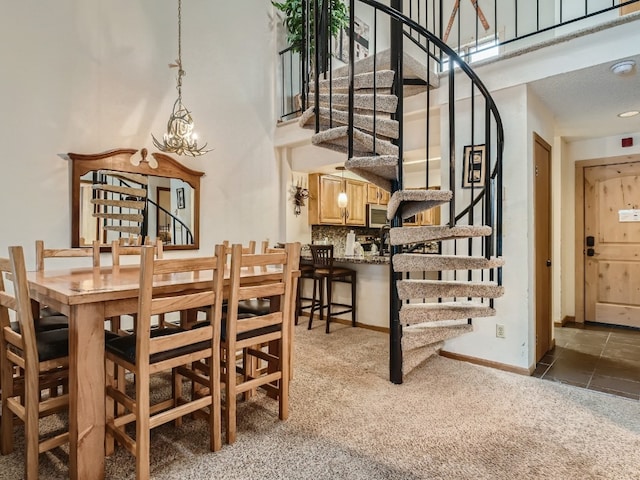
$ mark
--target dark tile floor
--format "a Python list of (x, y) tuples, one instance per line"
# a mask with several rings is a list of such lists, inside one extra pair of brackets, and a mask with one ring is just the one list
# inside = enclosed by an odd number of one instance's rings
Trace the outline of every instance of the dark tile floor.
[(537, 365), (533, 376), (634, 399), (640, 401), (640, 330), (597, 324), (582, 326), (578, 324), (568, 324), (563, 327), (555, 327), (555, 348), (546, 354)]

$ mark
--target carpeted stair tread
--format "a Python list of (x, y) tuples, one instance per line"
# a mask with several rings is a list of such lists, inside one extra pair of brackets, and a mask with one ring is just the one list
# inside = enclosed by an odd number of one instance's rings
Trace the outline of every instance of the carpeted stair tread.
[(432, 254), (401, 253), (393, 256), (393, 265), (394, 271), (399, 272), (433, 271), (454, 270), (476, 270), (500, 267), (504, 265), (504, 258), (493, 258), (487, 259), (483, 257), (463, 256), (451, 255), (451, 256)]
[(498, 298), (504, 294), (504, 287), (494, 282), (455, 281), (408, 279), (406, 280), (400, 280), (396, 282), (398, 295), (401, 300), (406, 300), (424, 298), (444, 298), (455, 297), (488, 298)]
[[(439, 87), (439, 78), (437, 74), (433, 72), (429, 73), (428, 68), (425, 61), (417, 59), (405, 51), (402, 58), (403, 72), (403, 79), (419, 79), (423, 80), (433, 88)], [(387, 70), (391, 68), (391, 55), (390, 48), (377, 53), (376, 55), (371, 55), (354, 63), (354, 74), (373, 71), (375, 60), (375, 65), (376, 71)], [(348, 76), (349, 68), (348, 64), (333, 70), (333, 75), (337, 77)], [(422, 88), (408, 89), (405, 92), (405, 98), (411, 94), (417, 94), (426, 91), (426, 86)]]
[(401, 324), (414, 324), (444, 320), (451, 320), (469, 318), (478, 318), (494, 316), (496, 311), (487, 304), (477, 302), (461, 301), (456, 302), (426, 303), (414, 303), (402, 305), (399, 315)]
[(386, 155), (381, 156), (353, 157), (345, 161), (345, 167), (350, 171), (365, 179), (383, 189), (387, 191), (391, 191), (391, 181), (396, 179), (398, 174), (398, 156)]
[(397, 227), (390, 230), (390, 241), (391, 245), (403, 245), (411, 243), (420, 243), (430, 241), (448, 240), (449, 239), (487, 236), (491, 234), (492, 229), (488, 226), (474, 226), (458, 225), (451, 227), (444, 225), (436, 226)]
[(388, 204), (387, 217), (390, 221), (398, 212), (404, 220), (420, 212), (443, 204), (451, 200), (453, 192), (446, 190), (411, 189), (413, 190), (401, 190), (394, 192), (390, 199)]
[[(328, 91), (330, 84), (333, 91), (348, 90), (349, 86), (349, 76), (337, 76), (333, 74), (331, 79), (320, 79), (319, 86), (320, 91)], [(380, 89), (384, 88), (388, 89), (392, 87), (395, 75), (395, 72), (391, 70), (377, 70), (375, 77), (375, 88)], [(354, 75), (354, 90), (365, 89), (374, 89), (374, 73), (370, 71)], [(310, 82), (310, 91), (315, 93), (315, 81)]]
[[(312, 136), (312, 144), (321, 146), (343, 152), (347, 152), (348, 148), (348, 126), (342, 126), (319, 132)], [(374, 151), (374, 137), (357, 129), (354, 129), (354, 151), (365, 154)], [(387, 141), (375, 139), (375, 151), (381, 155), (398, 155), (398, 147)]]
[[(386, 117), (376, 116), (375, 121), (375, 132), (376, 136), (382, 136), (390, 138), (398, 138), (399, 132), (398, 121)], [(320, 119), (321, 127), (329, 127), (331, 121), (336, 125), (348, 125), (348, 111), (333, 109), (333, 115), (328, 107), (320, 107)], [(374, 117), (370, 115), (354, 114), (354, 127), (372, 134), (374, 130)], [(313, 106), (304, 112), (299, 119), (299, 125), (304, 128), (315, 128), (315, 110)]]
[[(354, 94), (354, 108), (362, 110), (390, 113), (395, 113), (398, 105), (398, 99), (395, 95), (385, 94)], [(348, 107), (349, 103), (349, 95), (342, 93), (333, 93), (332, 95), (326, 94), (320, 94), (319, 99), (321, 106), (328, 106), (330, 101), (332, 107)]]
[(405, 376), (418, 367), (423, 364), (429, 359), (438, 355), (444, 344), (445, 343), (441, 341), (410, 350), (403, 352), (403, 357), (402, 368), (403, 376)]
[(403, 354), (413, 349), (420, 348), (427, 345), (448, 340), (473, 331), (473, 326), (466, 323), (448, 326), (434, 326), (428, 324), (418, 324), (403, 328), (402, 343)]

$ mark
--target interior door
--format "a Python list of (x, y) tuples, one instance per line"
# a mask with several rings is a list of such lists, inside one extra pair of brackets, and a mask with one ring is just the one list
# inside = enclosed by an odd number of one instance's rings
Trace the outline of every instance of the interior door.
[(640, 162), (588, 167), (584, 169), (584, 215), (585, 219), (584, 272), (585, 321), (640, 327)]
[(551, 245), (551, 147), (540, 136), (534, 135), (534, 159), (535, 235), (535, 244), (536, 322), (536, 363), (551, 349), (552, 327), (551, 305), (552, 291)]

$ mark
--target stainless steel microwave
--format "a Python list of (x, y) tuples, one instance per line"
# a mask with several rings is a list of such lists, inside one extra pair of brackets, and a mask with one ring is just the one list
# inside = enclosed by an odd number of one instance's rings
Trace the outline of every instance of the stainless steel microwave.
[(385, 205), (369, 204), (367, 213), (368, 227), (373, 228), (379, 228), (389, 224), (389, 221), (387, 219), (387, 206)]

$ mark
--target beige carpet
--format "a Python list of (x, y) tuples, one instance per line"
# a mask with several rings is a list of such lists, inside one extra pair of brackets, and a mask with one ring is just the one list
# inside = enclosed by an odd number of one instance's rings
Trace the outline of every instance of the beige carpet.
[[(332, 333), (326, 336), (322, 323), (309, 332), (303, 323), (296, 328), (296, 372), (292, 386), (290, 420), (279, 423), (275, 405), (259, 399), (240, 406), (238, 442), (215, 453), (208, 452), (204, 423), (190, 420), (179, 430), (167, 425), (155, 430), (152, 436), (153, 479), (347, 479), (351, 480), (394, 479), (640, 479), (640, 402), (437, 357), (407, 376), (403, 385), (394, 385), (387, 381), (387, 335), (335, 324)], [(41, 455), (41, 479), (66, 479), (66, 454), (59, 450)], [(134, 479), (132, 457), (121, 449), (107, 460), (107, 479)], [(0, 479), (22, 479), (22, 458), (18, 452), (0, 458)], [(17, 432), (18, 449), (22, 434)]]

